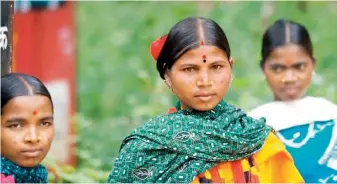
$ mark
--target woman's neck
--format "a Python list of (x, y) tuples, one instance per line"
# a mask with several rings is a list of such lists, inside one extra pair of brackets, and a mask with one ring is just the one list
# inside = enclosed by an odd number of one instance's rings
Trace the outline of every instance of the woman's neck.
[(274, 102), (291, 102), (295, 101), (300, 100), (306, 97), (305, 95), (304, 95), (300, 97), (292, 100), (283, 100), (276, 96), (274, 96)]

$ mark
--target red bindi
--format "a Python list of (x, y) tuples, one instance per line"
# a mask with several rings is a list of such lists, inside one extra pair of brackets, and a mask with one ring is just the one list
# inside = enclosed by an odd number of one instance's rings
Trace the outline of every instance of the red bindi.
[(206, 55), (202, 55), (203, 62), (206, 63)]
[(33, 113), (34, 116), (37, 115), (38, 111), (36, 110), (34, 110)]

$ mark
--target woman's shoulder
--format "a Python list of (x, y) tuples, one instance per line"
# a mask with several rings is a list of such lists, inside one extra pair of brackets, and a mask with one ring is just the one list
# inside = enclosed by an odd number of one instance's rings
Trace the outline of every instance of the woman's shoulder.
[(321, 97), (316, 97), (308, 96), (301, 99), (295, 101), (287, 102), (281, 102), (283, 101), (275, 102), (271, 102), (260, 106), (250, 111), (248, 115), (254, 118), (258, 118), (265, 117), (268, 125), (273, 126), (277, 131), (294, 126), (306, 124), (313, 121), (324, 121), (332, 119), (337, 119), (337, 105), (330, 101), (326, 99)]
[(309, 96), (305, 98), (305, 102), (308, 104), (314, 104), (318, 106), (322, 106), (326, 108), (334, 108), (332, 109), (337, 110), (337, 105), (333, 102), (325, 98), (321, 97), (315, 97)]
[(326, 98), (320, 97), (319, 97), (308, 96), (301, 99), (295, 101), (287, 102), (279, 101), (275, 101), (263, 104), (252, 109), (248, 114), (254, 117), (255, 116), (260, 116), (267, 113), (270, 113), (276, 110), (284, 110), (288, 109), (292, 107), (300, 107), (314, 109), (316, 106), (317, 108), (330, 109), (337, 110), (337, 105)]
[(296, 167), (293, 159), (291, 155), (287, 151), (285, 147), (282, 143), (276, 136), (274, 132), (271, 132), (267, 138), (264, 145), (261, 150), (254, 154), (253, 157), (257, 167), (261, 169), (260, 172), (261, 182), (284, 183), (305, 183), (301, 175)]
[(280, 109), (282, 105), (281, 103), (277, 102), (268, 102), (270, 103), (266, 103), (256, 107), (249, 111), (248, 112), (247, 114), (252, 117), (255, 118), (260, 118), (265, 116), (267, 112), (271, 112), (276, 109)]
[(288, 152), (287, 151), (284, 145), (277, 137), (274, 132), (273, 130), (268, 136), (263, 146), (259, 151), (254, 154), (254, 157), (257, 163), (257, 164), (261, 164), (271, 159), (273, 159), (276, 157), (274, 156), (282, 155), (284, 158), (293, 160), (292, 159), (292, 158)]
[(147, 129), (152, 127), (167, 126), (167, 123), (173, 121), (179, 120), (183, 116), (181, 112), (180, 111), (176, 111), (174, 112), (170, 112), (165, 114), (161, 114), (150, 118), (144, 122), (141, 126), (136, 129), (142, 129), (146, 128)]
[(141, 141), (141, 142), (156, 138), (156, 135), (158, 135), (158, 130), (162, 130), (169, 129), (168, 125), (169, 126), (171, 126), (172, 122), (174, 122), (181, 119), (182, 115), (180, 112), (173, 112), (171, 113), (158, 115), (148, 119), (141, 125), (139, 127), (135, 129), (123, 140), (122, 147), (126, 146), (126, 144), (130, 145), (131, 144), (136, 144)]

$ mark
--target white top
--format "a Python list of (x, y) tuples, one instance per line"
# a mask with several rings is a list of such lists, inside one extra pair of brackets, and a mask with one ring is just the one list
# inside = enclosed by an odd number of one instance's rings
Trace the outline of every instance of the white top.
[(310, 123), (314, 121), (325, 121), (335, 119), (337, 119), (337, 105), (331, 102), (324, 98), (316, 97), (312, 97), (308, 96), (298, 100), (285, 102), (283, 101), (277, 101), (268, 103), (260, 106), (254, 109), (247, 114), (255, 119), (265, 117), (267, 122), (266, 123), (271, 126), (277, 131), (295, 126), (306, 124)]

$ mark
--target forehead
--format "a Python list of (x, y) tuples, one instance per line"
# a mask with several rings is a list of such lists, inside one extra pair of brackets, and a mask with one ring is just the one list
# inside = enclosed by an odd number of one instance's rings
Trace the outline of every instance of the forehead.
[(39, 95), (35, 95), (33, 96), (20, 96), (12, 98), (5, 106), (3, 110), (3, 114), (7, 114), (8, 113), (13, 114), (11, 113), (20, 114), (27, 112), (32, 112), (36, 110), (40, 111), (41, 112), (47, 112), (52, 113), (52, 106), (50, 100), (45, 96)]
[[(183, 63), (189, 61), (200, 62), (204, 55), (209, 60), (227, 60), (227, 54), (222, 50), (215, 46), (210, 46), (206, 45), (204, 46), (199, 46), (198, 48), (192, 49), (183, 54), (176, 62), (177, 63)], [(196, 62), (195, 64), (197, 64)]]
[(304, 61), (310, 61), (311, 59), (310, 55), (300, 46), (295, 44), (288, 44), (283, 46), (275, 48), (271, 53), (267, 60), (268, 61), (272, 63), (276, 62), (279, 63), (284, 63), (286, 64), (291, 63), (298, 62), (298, 59), (301, 59), (302, 63)]

